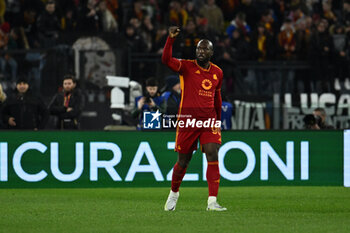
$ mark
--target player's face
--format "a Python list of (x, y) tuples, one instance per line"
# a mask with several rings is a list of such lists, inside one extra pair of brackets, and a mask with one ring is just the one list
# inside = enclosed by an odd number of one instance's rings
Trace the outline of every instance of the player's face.
[(212, 55), (213, 55), (213, 51), (211, 43), (206, 40), (201, 40), (198, 44), (196, 50), (196, 58), (198, 61), (205, 62), (209, 61)]
[(65, 79), (67, 80), (64, 80), (63, 84), (63, 88), (65, 92), (69, 92), (73, 90), (75, 86), (74, 82), (70, 79)]

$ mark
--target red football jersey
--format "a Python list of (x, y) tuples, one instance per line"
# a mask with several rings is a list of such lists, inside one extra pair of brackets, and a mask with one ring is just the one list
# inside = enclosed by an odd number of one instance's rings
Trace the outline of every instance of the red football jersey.
[[(185, 115), (203, 119), (211, 118), (215, 118), (220, 120), (220, 116), (216, 116), (219, 108), (221, 112), (221, 97), (220, 93), (223, 77), (223, 71), (217, 66), (210, 62), (209, 68), (205, 69), (198, 65), (196, 60), (184, 60), (172, 58), (172, 46), (174, 39), (169, 37), (164, 48), (162, 61), (170, 68), (174, 71), (179, 73), (180, 77), (181, 91), (181, 100), (179, 110), (179, 115), (183, 116)], [(219, 104), (215, 104), (215, 98), (219, 98), (220, 106), (215, 106)]]

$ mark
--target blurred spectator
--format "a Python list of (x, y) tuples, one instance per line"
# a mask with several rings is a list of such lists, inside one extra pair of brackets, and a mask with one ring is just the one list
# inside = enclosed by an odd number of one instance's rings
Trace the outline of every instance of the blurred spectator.
[(197, 6), (195, 6), (193, 1), (188, 1), (186, 4), (186, 8), (185, 8), (188, 15), (188, 19), (191, 20), (195, 20), (196, 23), (198, 17), (199, 17), (197, 8), (195, 7)]
[(188, 18), (188, 15), (185, 9), (182, 7), (180, 2), (176, 0), (170, 3), (169, 19), (170, 25), (172, 25), (182, 27), (186, 26)]
[(218, 4), (221, 9), (222, 9), (223, 15), (225, 21), (228, 21), (232, 20), (232, 16), (239, 7), (240, 6), (246, 2), (252, 1), (250, 0), (243, 0), (241, 4), (239, 0), (220, 0), (222, 1), (218, 1)]
[(274, 17), (276, 22), (276, 27), (279, 28), (280, 28), (282, 24), (284, 19), (288, 13), (288, 9), (285, 8), (287, 8), (286, 4), (287, 4), (285, 1), (281, 0), (274, 0), (274, 2), (272, 4), (271, 9), (272, 9), (274, 13)]
[(137, 34), (135, 29), (134, 26), (130, 25), (128, 25), (126, 26), (125, 37), (126, 35), (128, 49), (132, 52), (145, 52), (147, 48), (147, 46), (144, 41), (142, 37), (138, 34)]
[(96, 6), (97, 8), (97, 0), (80, 0), (81, 7), (78, 13), (77, 25), (77, 29), (80, 31), (85, 32), (97, 32), (101, 27), (99, 23), (99, 15), (98, 17)]
[(237, 29), (232, 32), (232, 38), (226, 37), (221, 40), (217, 45), (217, 48), (214, 50), (218, 53), (215, 58), (217, 63), (223, 71), (225, 75), (225, 85), (221, 88), (227, 93), (235, 91), (238, 86), (241, 86), (243, 80), (241, 80), (242, 74), (241, 76), (240, 71), (236, 66), (236, 61), (248, 61), (251, 57), (251, 48), (248, 41), (245, 38), (243, 34), (240, 30), (241, 29)]
[(57, 129), (79, 129), (80, 125), (80, 116), (84, 107), (84, 103), (82, 95), (79, 89), (76, 88), (76, 81), (73, 75), (66, 75), (63, 79), (63, 91), (59, 93), (54, 96), (51, 103), (49, 107), (51, 114), (57, 116), (58, 120), (56, 125)]
[(137, 129), (141, 130), (143, 123), (143, 112), (148, 111), (155, 111), (160, 110), (161, 106), (163, 102), (163, 97), (160, 95), (159, 90), (159, 86), (157, 80), (153, 78), (150, 78), (146, 80), (145, 84), (145, 88), (143, 96), (136, 97), (135, 100), (135, 108), (132, 114), (134, 118), (135, 118), (139, 119), (139, 123), (137, 125)]
[(23, 16), (22, 26), (26, 36), (28, 44), (28, 47), (26, 48), (32, 48), (32, 49), (41, 47), (40, 46), (40, 45), (38, 37), (36, 19), (37, 13), (34, 8), (29, 8), (24, 11)]
[[(10, 34), (10, 27), (8, 23), (6, 22), (0, 26), (0, 47), (3, 51), (7, 51), (18, 48), (17, 43), (18, 37), (18, 33), (14, 32), (16, 31), (12, 29)], [(18, 65), (15, 59), (9, 53), (5, 53), (0, 55), (0, 68), (2, 73), (5, 77), (5, 79), (10, 80), (14, 83), (16, 81), (17, 75), (17, 69)], [(8, 65), (10, 69), (10, 71), (8, 74), (7, 69)]]
[[(330, 71), (329, 66), (331, 61), (331, 57), (333, 49), (333, 43), (332, 39), (329, 34), (324, 21), (320, 21), (317, 26), (316, 31), (311, 35), (310, 42), (310, 62), (312, 69), (312, 76), (311, 76), (313, 83), (312, 91), (325, 92), (330, 91)], [(317, 87), (317, 82), (320, 82), (321, 87)]]
[(330, 125), (327, 124), (327, 115), (325, 109), (321, 108), (316, 108), (315, 110), (314, 108), (313, 115), (315, 116), (316, 122), (320, 129), (334, 129), (334, 127)]
[(264, 25), (262, 24), (258, 24), (257, 29), (256, 31), (252, 33), (252, 38), (251, 42), (253, 55), (254, 59), (260, 61), (269, 60), (273, 60), (275, 56), (275, 44), (273, 38), (266, 30)]
[(29, 87), (29, 82), (25, 78), (21, 78), (17, 80), (16, 89), (14, 93), (6, 99), (3, 105), (2, 114), (3, 120), (9, 129), (21, 129), (34, 130), (43, 129), (47, 122), (49, 114), (48, 110), (43, 102), (40, 97), (33, 95)]
[(2, 113), (3, 103), (4, 103), (6, 99), (6, 95), (3, 90), (1, 83), (0, 85), (0, 129), (4, 129), (6, 125), (4, 124), (2, 118), (3, 120)]
[(343, 3), (346, 1), (342, 0), (331, 0), (333, 1), (328, 1), (332, 3), (331, 4), (332, 8), (331, 8), (335, 15), (337, 19), (337, 22), (341, 22), (340, 23), (342, 22), (338, 20), (341, 20), (342, 15), (342, 11)]
[(140, 21), (142, 20), (146, 12), (145, 11), (143, 6), (143, 2), (140, 0), (135, 0), (133, 3), (133, 8), (131, 12), (128, 17), (128, 21), (129, 20), (132, 18), (136, 18)]
[[(280, 50), (280, 57), (285, 60), (294, 60), (296, 57), (296, 45), (295, 30), (293, 26), (292, 22), (290, 19), (286, 19), (283, 24), (280, 32), (278, 35), (278, 42)], [(294, 71), (290, 69), (287, 70), (283, 71), (282, 72), (282, 79), (284, 79), (279, 82), (284, 85), (281, 86), (282, 92), (288, 93), (292, 93), (295, 91), (294, 88)]]
[[(231, 46), (231, 38), (227, 37), (219, 41), (215, 50), (217, 54), (215, 58), (216, 63), (220, 66), (223, 71), (225, 75), (224, 85), (222, 85), (222, 87), (223, 91), (228, 92), (234, 91), (233, 90), (234, 80), (235, 76), (234, 73), (235, 69), (236, 53), (235, 48)], [(234, 31), (238, 31), (240, 29), (238, 29)]]
[[(263, 24), (258, 24), (257, 29), (252, 35), (251, 45), (252, 47), (252, 57), (256, 60), (260, 62), (273, 60), (275, 57), (275, 42), (273, 38), (270, 33), (269, 34)], [(254, 71), (255, 75), (254, 79), (250, 80), (248, 78), (249, 86), (251, 86), (253, 93), (256, 93), (260, 95), (268, 95), (274, 91), (270, 89), (276, 85), (271, 85), (271, 76), (269, 71), (264, 69), (260, 70), (261, 69), (257, 69)]]
[[(296, 56), (297, 60), (303, 61), (307, 61), (308, 57), (308, 54), (310, 46), (311, 28), (309, 28), (307, 23), (308, 19), (309, 18), (302, 18), (304, 19), (299, 19), (296, 23), (296, 31), (295, 35), (296, 41)], [(310, 93), (311, 89), (309, 80), (310, 73), (309, 75), (308, 70), (296, 70), (295, 73), (295, 88), (296, 86), (298, 92), (301, 93)]]
[[(131, 25), (127, 25), (125, 31), (125, 35), (127, 44), (127, 48), (129, 53), (142, 53), (147, 51), (147, 45), (144, 39), (137, 33), (136, 32), (135, 28)], [(135, 80), (137, 80), (144, 76), (143, 69), (147, 68), (144, 62), (137, 62), (131, 71), (131, 77)]]
[(202, 7), (199, 12), (200, 15), (204, 17), (208, 20), (208, 29), (220, 35), (221, 34), (222, 34), (224, 27), (224, 20), (222, 10), (216, 5), (215, 0), (207, 0), (207, 4)]
[(123, 14), (121, 5), (119, 0), (105, 0), (108, 10), (111, 12), (114, 18), (120, 26), (121, 24), (122, 26), (122, 20)]
[(37, 26), (39, 39), (41, 46), (45, 48), (49, 48), (55, 46), (58, 35), (60, 28), (60, 22), (56, 14), (55, 13), (55, 2), (50, 0), (46, 3), (45, 10), (38, 18), (37, 22)]
[(232, 32), (238, 29), (246, 36), (250, 33), (251, 30), (249, 24), (248, 26), (245, 20), (245, 14), (241, 12), (240, 12), (236, 14), (235, 19), (231, 21), (230, 25), (227, 27), (226, 32), (229, 37), (232, 38)]
[(313, 130), (320, 130), (320, 128), (317, 123), (317, 121), (314, 115), (313, 114), (310, 114), (306, 115), (303, 119), (304, 125), (304, 129)]
[(3, 24), (5, 22), (4, 15), (5, 17), (6, 8), (6, 4), (5, 0), (0, 0), (0, 24)]
[(102, 0), (101, 2), (100, 0), (99, 7), (100, 17), (102, 28), (104, 32), (117, 32), (118, 30), (118, 26), (117, 22), (113, 16), (113, 15), (107, 7), (107, 5), (106, 1)]
[(281, 57), (286, 60), (290, 60), (295, 59), (296, 45), (295, 30), (293, 26), (292, 22), (290, 19), (286, 19), (278, 35), (278, 41), (281, 51)]
[(146, 15), (143, 20), (142, 23), (140, 30), (141, 31), (141, 35), (145, 42), (147, 46), (147, 52), (151, 51), (154, 44), (154, 40), (156, 32), (155, 26), (153, 24), (150, 16)]
[(334, 24), (337, 20), (337, 18), (333, 12), (332, 9), (332, 4), (331, 2), (333, 1), (323, 1), (322, 5), (323, 11), (323, 18), (325, 18), (330, 24)]
[[(228, 69), (223, 68), (228, 81), (226, 88), (234, 90), (232, 83), (236, 82), (237, 73), (246, 69), (234, 69), (235, 61), (251, 59), (261, 61), (280, 59), (291, 60), (295, 59), (303, 61), (310, 59), (311, 73), (301, 69), (296, 71), (297, 82), (301, 81), (306, 89), (300, 89), (300, 92), (308, 89), (310, 76), (313, 80), (313, 90), (321, 91), (320, 87), (315, 87), (315, 80), (322, 80), (322, 90), (331, 91), (329, 86), (330, 78), (337, 78), (335, 84), (344, 82), (345, 89), (350, 89), (349, 73), (348, 48), (341, 48), (344, 38), (349, 42), (350, 34), (350, 0), (339, 1), (301, 0), (290, 0), (286, 1), (278, 0), (240, 0), (193, 0), (189, 1), (179, 0), (168, 1), (144, 0), (127, 1), (111, 0), (62, 0), (54, 2), (50, 0), (0, 0), (0, 21), (1, 19), (1, 6), (6, 3), (5, 21), (10, 24), (13, 31), (9, 29), (7, 33), (0, 33), (0, 44), (5, 55), (7, 49), (32, 49), (41, 48), (53, 45), (60, 30), (67, 32), (78, 32), (73, 34), (68, 33), (62, 34), (61, 40), (69, 43), (86, 32), (90, 35), (106, 36), (106, 42), (112, 46), (117, 45), (109, 42), (110, 34), (96, 32), (109, 31), (115, 32), (119, 29), (122, 34), (127, 31), (125, 39), (130, 52), (135, 53), (161, 53), (167, 36), (167, 24), (175, 24), (181, 27), (183, 40), (175, 43), (174, 56), (180, 56), (186, 58), (194, 58), (194, 50), (190, 48), (195, 46), (199, 38), (206, 38), (212, 41), (221, 52), (217, 54), (216, 59), (225, 64)], [(37, 81), (30, 87), (40, 87), (40, 75), (46, 61), (49, 66), (54, 59), (50, 52), (40, 53), (30, 51), (24, 57), (25, 61), (19, 56), (4, 56), (0, 61), (0, 68), (7, 78), (14, 80), (17, 75), (13, 67), (28, 68)], [(165, 68), (154, 66), (149, 61), (137, 62), (132, 61), (131, 78), (136, 79), (154, 75), (157, 71), (157, 77), (164, 76)], [(335, 24), (342, 24), (344, 28), (343, 32), (335, 33), (329, 37), (327, 28), (333, 28)], [(275, 72), (268, 71), (262, 76), (269, 76), (269, 81), (273, 84), (273, 76), (286, 76), (279, 70)], [(319, 32), (316, 27), (320, 22), (325, 28), (325, 32)], [(225, 25), (228, 39), (221, 35)], [(330, 42), (328, 46), (319, 47), (324, 41), (327, 45), (328, 38)], [(245, 77), (252, 77), (254, 72), (249, 71)], [(286, 18), (290, 18), (292, 22), (283, 24)], [(60, 16), (57, 24), (51, 22), (56, 21), (56, 15)], [(315, 27), (317, 32), (311, 33)], [(122, 8), (126, 11), (124, 16)], [(334, 86), (339, 90), (339, 85)], [(49, 5), (53, 6), (50, 11)], [(223, 16), (226, 21), (224, 25)], [(56, 24), (61, 25), (59, 29)]]
[(274, 37), (276, 33), (280, 29), (278, 24), (276, 24), (273, 16), (273, 12), (271, 9), (267, 9), (265, 10), (264, 10), (261, 16), (259, 24), (263, 25), (265, 27), (266, 33), (270, 34), (270, 36)]
[(5, 21), (6, 22), (11, 22), (11, 26), (14, 27), (19, 26), (20, 22), (21, 14), (21, 0), (7, 0), (6, 2)]
[(153, 49), (154, 52), (158, 54), (162, 54), (164, 45), (166, 43), (167, 35), (168, 35), (167, 28), (165, 25), (161, 25), (157, 28), (156, 32), (154, 44)]
[(141, 27), (142, 23), (141, 24), (142, 20), (141, 22), (138, 18), (135, 17), (131, 17), (133, 18), (130, 18), (129, 23), (131, 25), (134, 27), (135, 31), (136, 34), (140, 35), (141, 31)]
[(19, 28), (12, 28), (10, 31), (8, 43), (7, 48), (10, 50), (14, 49), (12, 50), (20, 49), (24, 48), (23, 41), (23, 39), (21, 37), (21, 33)]
[(198, 18), (197, 23), (197, 30), (199, 34), (203, 36), (203, 38), (205, 38), (211, 41), (213, 44), (214, 46), (219, 40), (219, 35), (216, 31), (212, 30), (209, 26), (208, 21), (206, 18)]
[(232, 49), (233, 53), (232, 59), (239, 61), (245, 61), (250, 60), (252, 55), (251, 52), (251, 47), (249, 43), (243, 33), (240, 29), (237, 29), (232, 32), (232, 37), (230, 40), (230, 45)]
[(160, 1), (154, 0), (150, 0), (148, 1), (144, 1), (143, 6), (144, 12), (145, 10), (145, 15), (151, 16), (150, 17), (152, 21), (157, 21), (161, 20), (160, 12), (158, 2)]
[[(25, 49), (37, 49), (42, 46), (39, 41), (39, 38), (37, 30), (36, 16), (37, 14), (35, 8), (29, 8), (24, 11), (23, 15), (23, 19), (22, 26), (20, 29), (21, 36), (23, 41), (23, 45)], [(25, 60), (29, 64), (30, 68), (28, 76), (33, 78), (34, 82), (31, 88), (33, 91), (33, 88), (40, 93), (41, 81), (41, 73), (45, 63), (45, 58), (44, 60), (45, 55), (38, 52), (27, 52), (25, 55)]]
[(7, 22), (6, 22), (0, 25), (0, 49), (3, 49), (7, 47), (7, 45), (9, 37), (8, 33), (10, 32), (10, 24)]
[(25, 59), (29, 64), (31, 68), (28, 73), (28, 78), (29, 76), (31, 80), (34, 80), (34, 82), (31, 89), (35, 91), (40, 93), (41, 89), (41, 83), (42, 71), (46, 62), (46, 58), (45, 60), (46, 55), (45, 53), (33, 52), (29, 52), (27, 53), (26, 54)]
[(232, 103), (226, 101), (224, 97), (223, 103), (222, 101), (221, 116), (221, 123), (222, 121), (221, 129), (224, 130), (231, 130), (232, 128), (232, 115), (233, 107)]
[(340, 82), (344, 82), (346, 77), (348, 77), (349, 73), (349, 38), (346, 36), (343, 25), (336, 24), (334, 28), (334, 32), (333, 32), (332, 36), (334, 47), (334, 58), (333, 62), (334, 66), (334, 73), (335, 81), (334, 85), (335, 90), (339, 91), (341, 89)]
[(300, 19), (304, 18), (305, 16), (304, 12), (303, 12), (299, 6), (300, 5), (296, 5), (291, 11), (288, 17), (293, 23), (294, 23)]
[(343, 3), (343, 7), (342, 12), (341, 20), (344, 25), (350, 25), (350, 2), (349, 0), (345, 0)]
[(181, 89), (179, 77), (176, 75), (171, 75), (173, 76), (168, 76), (166, 79), (166, 90), (162, 95), (163, 100), (163, 104), (162, 106), (163, 110), (166, 115), (172, 115), (176, 116), (177, 112), (178, 114), (179, 105), (181, 101)]
[(184, 37), (182, 43), (181, 42), (182, 57), (185, 59), (194, 59), (195, 57), (195, 53), (197, 45), (197, 44), (201, 38), (200, 34), (197, 33), (195, 21), (192, 19), (190, 19), (185, 27), (185, 30), (183, 36)]
[[(235, 13), (236, 15), (240, 12), (244, 14), (245, 16), (245, 21), (247, 25), (249, 25), (250, 28), (253, 29), (255, 28), (258, 20), (257, 15), (257, 11), (253, 5), (252, 2), (252, 0), (242, 0), (240, 4), (236, 7), (235, 8)], [(234, 14), (231, 14), (231, 18), (232, 16)], [(229, 19), (230, 20), (233, 18)]]
[(299, 19), (296, 23), (296, 30), (295, 34), (296, 44), (296, 54), (297, 60), (305, 61), (308, 57), (308, 53), (310, 44), (311, 30), (307, 25), (307, 19), (305, 18), (303, 19)]
[(64, 16), (61, 19), (61, 28), (63, 31), (70, 32), (74, 32), (76, 28), (76, 23), (77, 25), (74, 14), (74, 10), (70, 8), (67, 8), (65, 14), (64, 12)]

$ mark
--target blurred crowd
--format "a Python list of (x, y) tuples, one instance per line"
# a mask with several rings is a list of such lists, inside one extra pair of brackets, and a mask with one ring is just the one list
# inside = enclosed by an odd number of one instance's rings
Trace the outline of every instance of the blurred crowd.
[[(181, 26), (181, 38), (175, 46), (175, 56), (186, 58), (193, 58), (196, 45), (200, 38), (208, 38), (214, 43), (216, 52), (215, 60), (223, 69), (228, 81), (235, 76), (233, 71), (234, 63), (238, 61), (268, 61), (272, 60), (309, 61), (312, 68), (311, 79), (335, 81), (335, 87), (339, 86), (339, 82), (345, 82), (345, 86), (350, 90), (350, 82), (348, 78), (349, 68), (350, 8), (350, 0), (196, 0), (189, 1), (179, 0), (167, 1), (157, 0), (62, 0), (58, 1), (48, 0), (0, 0), (0, 50), (2, 54), (0, 61), (1, 74), (8, 68), (7, 77), (15, 79), (17, 72), (17, 62), (5, 51), (20, 49), (50, 48), (56, 46), (58, 39), (62, 33), (95, 33), (100, 32), (119, 33), (124, 35), (130, 52), (147, 53), (161, 53), (167, 36), (167, 28), (171, 25)], [(31, 59), (41, 61), (37, 56)]]
[[(329, 91), (340, 90), (340, 84), (350, 91), (349, 69), (350, 21), (350, 0), (194, 0), (190, 1), (180, 0), (166, 1), (160, 0), (26, 0), (0, 0), (0, 79), (11, 80), (15, 88), (18, 83), (18, 64), (11, 51), (31, 49), (45, 49), (58, 47), (60, 35), (67, 33), (95, 34), (102, 33), (120, 34), (124, 36), (129, 51), (137, 53), (161, 54), (168, 34), (167, 28), (173, 24), (181, 28), (180, 38), (174, 43), (174, 56), (187, 59), (195, 59), (195, 49), (198, 41), (202, 38), (210, 39), (214, 45), (214, 61), (224, 70), (226, 91), (234, 91), (232, 85), (237, 75), (235, 69), (237, 62), (253, 61), (257, 62), (270, 61), (304, 61), (311, 66), (311, 72), (297, 73), (288, 70), (284, 78), (288, 81), (289, 76), (294, 83), (294, 78), (316, 81), (321, 85), (321, 91)], [(32, 52), (25, 55), (25, 60), (32, 64), (36, 64), (31, 71), (34, 78), (33, 89), (40, 90), (41, 71), (45, 61), (43, 54)], [(266, 86), (272, 86), (264, 78), (270, 75), (264, 71), (258, 71), (254, 73), (256, 79), (252, 84), (261, 83), (256, 89), (269, 90)], [(140, 111), (147, 100), (147, 95), (135, 102)], [(177, 100), (177, 96), (168, 100)]]

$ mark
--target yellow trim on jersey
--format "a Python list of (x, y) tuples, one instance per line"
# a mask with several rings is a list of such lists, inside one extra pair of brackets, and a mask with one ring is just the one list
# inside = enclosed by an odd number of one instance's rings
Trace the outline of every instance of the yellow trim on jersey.
[(181, 67), (182, 67), (182, 63), (181, 60), (179, 60), (180, 64), (178, 70), (177, 68), (177, 72), (180, 71)]
[(208, 69), (205, 69), (199, 65), (198, 66), (197, 60), (194, 60), (196, 65), (202, 70), (208, 72), (210, 69), (212, 64), (213, 63), (209, 62), (209, 66)]
[(213, 63), (211, 63), (212, 65), (222, 71), (221, 68)]
[(218, 161), (210, 161), (206, 163), (209, 165), (218, 165)]
[[(179, 107), (178, 116), (177, 120), (179, 120), (181, 113), (183, 103), (184, 91), (184, 82), (183, 75), (179, 75), (180, 80), (181, 92), (181, 99)], [(178, 133), (179, 129), (179, 125), (177, 125), (176, 133), (175, 144), (175, 149), (176, 151), (178, 144), (177, 146)]]

